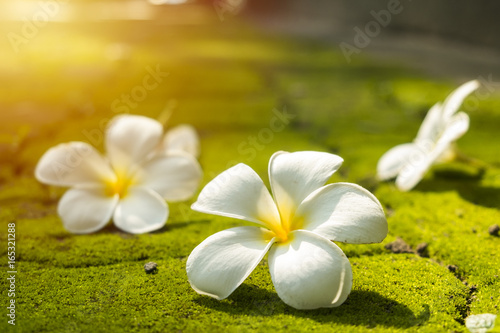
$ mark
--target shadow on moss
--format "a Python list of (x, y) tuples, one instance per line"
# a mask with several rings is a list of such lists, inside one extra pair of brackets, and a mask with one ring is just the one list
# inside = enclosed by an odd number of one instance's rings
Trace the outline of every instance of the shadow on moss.
[(150, 233), (153, 234), (159, 234), (170, 231), (175, 229), (184, 228), (185, 228), (191, 225), (206, 224), (210, 223), (210, 220), (206, 219), (202, 219), (204, 220), (197, 220), (182, 222), (173, 222), (171, 223), (167, 222), (167, 224), (161, 228)]
[(416, 191), (427, 192), (444, 192), (455, 191), (465, 200), (473, 204), (491, 208), (498, 208), (500, 200), (500, 188), (488, 186), (482, 186), (478, 179), (459, 179), (461, 180), (439, 177), (435, 177), (432, 179), (424, 179), (415, 189)]
[[(196, 220), (198, 221), (176, 222), (172, 223), (168, 223), (160, 229), (151, 232), (148, 234), (161, 234), (172, 230), (181, 228), (185, 228), (191, 225), (202, 224), (207, 224), (211, 221), (207, 220)], [(103, 235), (107, 234), (112, 235), (112, 234), (117, 235), (124, 239), (128, 239), (137, 238), (138, 235), (130, 233), (123, 231), (114, 225), (114, 223), (110, 222), (103, 228), (93, 233)], [(52, 234), (48, 234), (48, 238), (49, 237), (59, 240), (59, 241), (77, 236), (78, 235), (68, 232), (62, 231)]]
[(259, 317), (280, 317), (284, 315), (313, 320), (319, 323), (333, 323), (356, 326), (362, 326), (370, 328), (378, 326), (404, 328), (422, 325), (429, 320), (430, 316), (429, 306), (425, 303), (421, 312), (417, 316), (406, 306), (389, 298), (384, 297), (375, 292), (363, 290), (353, 290), (345, 303), (338, 308), (325, 308), (313, 310), (298, 310), (288, 306), (279, 298), (277, 294), (253, 285), (243, 284), (226, 300), (220, 301), (204, 296), (200, 296), (194, 301), (201, 306), (207, 307), (234, 315), (243, 315)]

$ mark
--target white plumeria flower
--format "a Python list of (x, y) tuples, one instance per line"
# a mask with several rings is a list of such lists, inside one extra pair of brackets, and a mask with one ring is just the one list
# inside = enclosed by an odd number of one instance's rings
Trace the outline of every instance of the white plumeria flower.
[(193, 156), (178, 151), (169, 153), (154, 153), (163, 138), (163, 129), (160, 123), (147, 117), (130, 115), (123, 115), (114, 118), (106, 130), (105, 143), (107, 158), (103, 157), (96, 149), (84, 142), (72, 142), (56, 146), (50, 149), (42, 156), (35, 170), (35, 176), (40, 182), (51, 185), (71, 187), (63, 196), (58, 205), (58, 213), (61, 217), (65, 228), (72, 233), (90, 233), (101, 229), (112, 219), (118, 228), (131, 233), (144, 233), (158, 229), (165, 225), (169, 212), (165, 200), (172, 201), (186, 200), (192, 196), (198, 187), (202, 173), (198, 162)]
[(465, 321), (466, 326), (471, 333), (485, 333), (492, 330), (495, 326), (496, 315), (487, 313), (488, 314), (484, 314), (472, 315), (468, 316)]
[(278, 152), (271, 157), (269, 164), (269, 177), (274, 200), (255, 171), (245, 164), (239, 164), (225, 171), (205, 186), (192, 208), (197, 211), (250, 221), (260, 226), (241, 226), (222, 231), (209, 237), (194, 249), (187, 260), (187, 274), (192, 287), (199, 293), (221, 300), (229, 296), (248, 276), (269, 251), (268, 262), (273, 283), (280, 298), (287, 304), (298, 309), (310, 309), (339, 306), (345, 301), (352, 288), (352, 271), (349, 261), (339, 247), (330, 240), (351, 243), (368, 243), (381, 242), (387, 235), (388, 227), (384, 212), (378, 200), (369, 192), (360, 186), (348, 183), (324, 184), (344, 161), (339, 156), (327, 153), (305, 151), (296, 153)]
[(396, 186), (402, 191), (408, 191), (418, 184), (430, 167), (435, 163), (450, 160), (455, 157), (454, 142), (467, 132), (469, 125), (469, 116), (463, 112), (457, 112), (464, 99), (471, 93), (479, 87), (479, 81), (473, 80), (462, 85), (450, 94), (444, 102), (435, 104), (428, 112), (413, 143), (408, 143), (396, 146), (385, 153), (380, 159), (377, 166), (377, 175), (380, 180), (386, 180), (396, 177)]

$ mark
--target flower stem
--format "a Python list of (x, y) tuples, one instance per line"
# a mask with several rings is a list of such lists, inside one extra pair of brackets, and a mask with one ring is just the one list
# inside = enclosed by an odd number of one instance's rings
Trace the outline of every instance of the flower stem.
[(177, 107), (178, 102), (174, 99), (170, 99), (167, 103), (165, 107), (160, 114), (157, 119), (163, 126), (165, 130), (165, 128), (172, 115), (174, 111)]

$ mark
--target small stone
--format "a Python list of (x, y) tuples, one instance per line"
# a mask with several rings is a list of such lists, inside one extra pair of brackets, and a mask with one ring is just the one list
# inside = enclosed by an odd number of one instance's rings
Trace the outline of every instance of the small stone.
[(416, 250), (417, 254), (422, 257), (429, 257), (428, 250), (428, 246), (429, 244), (424, 242), (417, 245)]
[(497, 224), (490, 226), (488, 230), (488, 231), (490, 235), (498, 237), (499, 235), (500, 230), (500, 226)]
[(394, 253), (414, 253), (414, 252), (411, 248), (404, 240), (399, 237), (396, 237), (398, 238), (394, 241), (385, 245), (385, 248), (389, 250)]
[(157, 271), (157, 264), (154, 262), (149, 262), (145, 264), (144, 267), (146, 273), (149, 274), (154, 272)]
[(458, 269), (459, 268), (455, 265), (448, 265), (446, 266), (449, 271), (453, 273), (457, 271)]

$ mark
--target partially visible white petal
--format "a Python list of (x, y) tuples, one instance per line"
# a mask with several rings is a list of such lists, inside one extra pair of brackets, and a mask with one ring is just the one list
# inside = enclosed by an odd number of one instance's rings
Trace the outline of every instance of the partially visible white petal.
[(165, 135), (163, 141), (163, 148), (165, 152), (175, 151), (179, 150), (190, 154), (196, 157), (198, 157), (200, 153), (200, 148), (199, 139), (198, 135), (196, 131), (193, 126), (187, 125), (180, 125), (170, 129)]
[(278, 210), (269, 192), (260, 178), (253, 169), (244, 164), (238, 164), (220, 174), (205, 186), (201, 192), (196, 202), (192, 205), (192, 209), (200, 212), (235, 218), (254, 222), (265, 225), (279, 225), (280, 221)]
[(132, 187), (127, 190), (127, 195), (123, 198), (119, 202), (113, 217), (114, 222), (117, 227), (127, 232), (136, 234), (147, 233), (159, 229), (164, 226), (168, 217), (168, 207), (162, 197), (158, 193), (146, 188)]
[(348, 243), (377, 243), (382, 241), (386, 237), (388, 230), (388, 224), (382, 206), (373, 194), (360, 186), (349, 183), (335, 183), (323, 187), (314, 192), (304, 200), (297, 210), (294, 220), (305, 229), (318, 234), (330, 240)]
[(352, 271), (349, 261), (340, 248), (332, 242), (314, 233), (303, 230), (298, 230), (290, 233), (291, 239), (287, 242), (274, 244), (269, 253), (268, 260), (272, 280), (279, 297), (287, 304), (298, 309), (314, 309), (324, 307), (335, 307), (340, 305), (347, 299), (352, 287)]
[(383, 155), (379, 160), (377, 166), (377, 176), (379, 180), (387, 180), (396, 177), (406, 164), (411, 160), (412, 156), (420, 151), (418, 146), (413, 143), (408, 143), (404, 144), (398, 145), (392, 148)]
[(454, 142), (467, 132), (469, 125), (469, 116), (463, 112), (459, 112), (452, 117), (446, 128), (441, 135), (441, 136), (434, 146), (433, 150), (429, 153), (429, 159), (432, 164), (452, 161), (455, 157), (455, 151)]
[(453, 143), (462, 136), (466, 133), (469, 127), (469, 116), (463, 112), (459, 112), (451, 117), (446, 127), (441, 135), (439, 139), (436, 143), (429, 157), (432, 164), (442, 162), (446, 162), (454, 159), (455, 155), (454, 147)]
[(136, 180), (142, 186), (152, 189), (168, 201), (179, 201), (186, 200), (193, 196), (199, 185), (202, 175), (202, 171), (198, 162), (193, 156), (186, 153), (178, 152), (165, 155), (158, 155), (144, 163), (136, 175)]
[(399, 190), (404, 191), (408, 191), (415, 187), (425, 175), (425, 174), (431, 166), (435, 159), (432, 156), (432, 154), (426, 153), (422, 153), (416, 155), (402, 169), (396, 179), (396, 185)]
[(48, 150), (41, 158), (36, 166), (35, 175), (40, 182), (51, 185), (62, 186), (71, 186), (79, 184), (96, 184), (101, 183), (105, 180), (111, 181), (115, 179), (115, 175), (108, 164), (97, 150), (88, 144), (83, 142), (69, 142), (71, 143), (60, 144)]
[(415, 140), (417, 142), (425, 140), (435, 141), (439, 135), (442, 129), (443, 124), (442, 113), (442, 108), (440, 103), (436, 103), (428, 112), (421, 125), (418, 132), (417, 136)]
[(465, 134), (469, 127), (470, 120), (468, 115), (464, 112), (460, 112), (452, 116), (437, 143), (438, 145), (442, 142), (451, 143), (455, 141)]
[(343, 159), (337, 155), (321, 152), (305, 151), (291, 153), (285, 152), (277, 152), (271, 158), (269, 164), (269, 178), (273, 194), (283, 221), (287, 221), (293, 214), (298, 205), (311, 193), (325, 184), (335, 171), (341, 166)]
[(452, 148), (452, 143), (459, 138), (468, 130), (469, 124), (469, 118), (467, 114), (463, 112), (459, 112), (452, 116), (448, 121), (444, 130), (441, 134), (436, 142), (421, 142), (417, 145), (418, 149), (413, 153), (408, 161), (401, 170), (396, 180), (396, 186), (403, 191), (408, 191), (418, 184), (430, 167), (444, 156), (454, 154), (450, 151)]
[(112, 196), (105, 196), (105, 188), (97, 186), (87, 186), (80, 188), (74, 188), (67, 191), (62, 197), (58, 205), (58, 212), (63, 222), (64, 227), (69, 231), (73, 233), (90, 233), (98, 230), (104, 227), (110, 220), (118, 201), (118, 195)]
[(497, 315), (488, 313), (483, 314), (471, 315), (466, 318), (465, 323), (466, 326), (471, 333), (485, 333), (491, 330), (495, 327), (495, 322)]
[(443, 104), (443, 116), (445, 120), (450, 118), (459, 108), (465, 98), (474, 91), (479, 88), (480, 85), (478, 80), (474, 80), (466, 82), (452, 92), (446, 99)]
[(124, 173), (128, 172), (131, 165), (139, 163), (142, 161), (156, 149), (160, 143), (163, 132), (163, 126), (157, 121), (147, 117), (135, 115), (123, 115), (115, 117), (111, 120), (106, 131), (106, 150), (114, 169), (119, 173)]
[(254, 227), (236, 227), (216, 233), (206, 239), (194, 249), (188, 258), (186, 265), (188, 279), (192, 287), (196, 292), (213, 297), (219, 300), (226, 298), (246, 279), (259, 263), (272, 245), (274, 240), (270, 232), (260, 228)]

